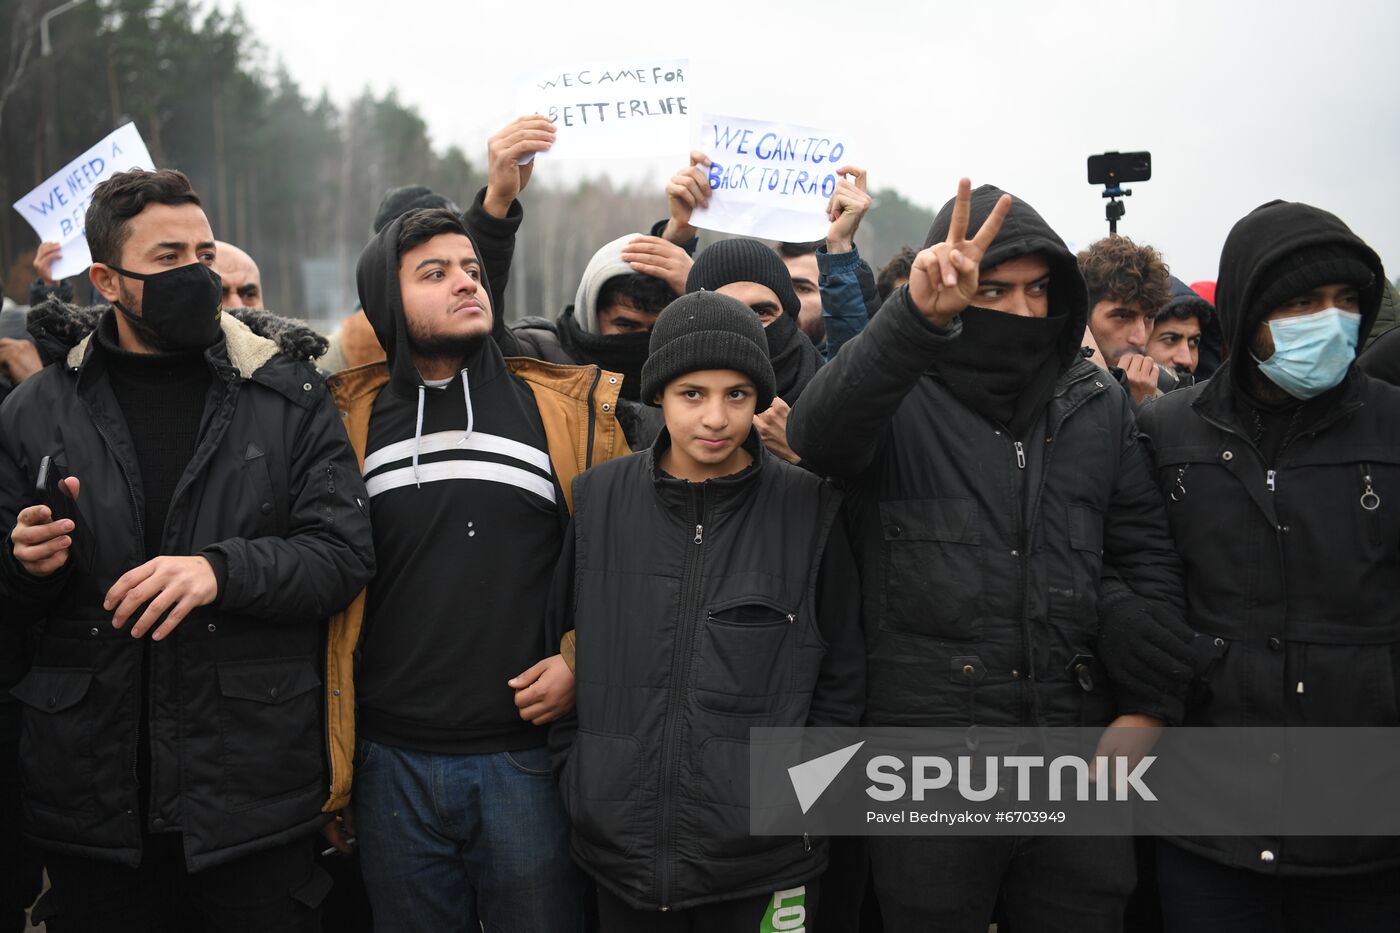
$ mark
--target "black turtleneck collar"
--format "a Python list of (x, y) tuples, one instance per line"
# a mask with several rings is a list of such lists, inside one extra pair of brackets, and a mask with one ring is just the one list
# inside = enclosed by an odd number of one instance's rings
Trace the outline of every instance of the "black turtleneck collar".
[(670, 432), (663, 427), (649, 451), (650, 469), (656, 491), (671, 512), (683, 517), (691, 516), (698, 500), (703, 499), (707, 513), (712, 514), (727, 511), (747, 495), (764, 467), (764, 461), (769, 455), (763, 446), (756, 429), (751, 431), (742, 446), (752, 456), (752, 463), (736, 473), (696, 483), (674, 477), (666, 473), (661, 466), (662, 455), (671, 444)]
[(108, 313), (101, 318), (93, 335), (102, 350), (104, 367), (115, 377), (147, 383), (173, 384), (202, 379), (207, 383), (210, 372), (205, 350), (182, 350), (170, 352), (141, 353), (126, 350), (120, 346), (114, 314)]

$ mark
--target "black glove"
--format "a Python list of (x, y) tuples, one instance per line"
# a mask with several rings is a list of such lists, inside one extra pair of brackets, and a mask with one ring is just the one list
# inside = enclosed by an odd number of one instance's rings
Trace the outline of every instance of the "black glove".
[(1190, 646), (1194, 636), (1192, 629), (1177, 619), (1154, 614), (1148, 602), (1129, 591), (1124, 590), (1104, 596), (1099, 605), (1099, 654), (1111, 679), (1123, 691), (1139, 695), (1179, 695), (1193, 679), (1194, 658)]

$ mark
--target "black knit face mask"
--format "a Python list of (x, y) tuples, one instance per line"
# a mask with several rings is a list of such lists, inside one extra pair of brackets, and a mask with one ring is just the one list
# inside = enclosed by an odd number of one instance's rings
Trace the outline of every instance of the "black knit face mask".
[(135, 273), (107, 264), (121, 276), (144, 282), (141, 315), (136, 315), (120, 302), (112, 302), (147, 344), (160, 351), (199, 350), (207, 348), (219, 338), (222, 309), (222, 282), (217, 273), (202, 263), (198, 262), (152, 274)]

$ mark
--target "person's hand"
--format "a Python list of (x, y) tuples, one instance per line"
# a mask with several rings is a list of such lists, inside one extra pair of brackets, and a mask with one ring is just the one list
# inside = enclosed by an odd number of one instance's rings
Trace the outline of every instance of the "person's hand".
[(1158, 395), (1158, 380), (1157, 365), (1151, 357), (1133, 353), (1125, 353), (1120, 357), (1119, 366), (1124, 372), (1128, 380), (1130, 393), (1136, 406), (1140, 406), (1144, 401), (1154, 398)]
[[(826, 237), (827, 250), (829, 254), (848, 253), (854, 248), (854, 236), (861, 221), (872, 205), (872, 199), (867, 192), (867, 174), (865, 170), (848, 164), (836, 170), (840, 179), (829, 201), (828, 214), (831, 224)], [(846, 176), (853, 176), (853, 181)]]
[[(71, 533), (76, 525), (69, 519), (54, 521), (51, 511), (47, 505), (35, 505), (22, 510), (17, 517), (17, 523), (10, 536), (15, 558), (27, 574), (34, 577), (47, 577), (62, 568), (68, 561), (72, 543)], [(81, 486), (77, 477), (68, 477), (60, 480), (60, 486), (76, 501)]]
[[(513, 202), (527, 186), (533, 170), (533, 156), (550, 148), (555, 141), (556, 129), (547, 117), (536, 114), (517, 118), (488, 140), (488, 180), (483, 206), (488, 214), (501, 220), (506, 217)], [(524, 166), (519, 162), (528, 156), (532, 157)]]
[(52, 276), (52, 265), (62, 257), (61, 244), (51, 241), (45, 241), (40, 244), (33, 261), (33, 267), (39, 280), (46, 286), (56, 285), (56, 281)]
[[(354, 855), (356, 839), (354, 828), (353, 810), (348, 806), (336, 813), (335, 818), (321, 828), (321, 834), (334, 850), (344, 856)], [(323, 855), (330, 854), (323, 851)]]
[[(1126, 795), (1126, 777), (1151, 751), (1160, 738), (1162, 730), (1165, 726), (1162, 720), (1141, 714), (1124, 714), (1112, 721), (1101, 736), (1094, 756), (1108, 758), (1110, 780), (1118, 795)], [(1090, 766), (1089, 773), (1090, 783), (1096, 783), (1098, 769)], [(1116, 760), (1120, 757), (1125, 758), (1126, 769), (1120, 769)]]
[(535, 725), (542, 725), (565, 715), (573, 708), (575, 695), (575, 676), (561, 655), (556, 654), (539, 662), (507, 682), (515, 691), (515, 704), (520, 711), (521, 718)]
[(112, 625), (121, 630), (141, 605), (149, 604), (129, 633), (134, 638), (140, 638), (169, 610), (169, 615), (151, 637), (156, 642), (166, 637), (195, 609), (212, 603), (218, 596), (217, 578), (209, 561), (202, 556), (161, 556), (146, 562), (123, 575), (107, 592), (103, 605), (105, 611), (115, 610)]
[(689, 166), (676, 173), (666, 185), (669, 218), (662, 235), (664, 239), (677, 244), (683, 244), (698, 235), (698, 230), (690, 223), (693, 210), (699, 207), (707, 207), (711, 194), (708, 172), (704, 171), (712, 165), (711, 159), (701, 151), (695, 150), (690, 153)]
[(0, 371), (13, 385), (17, 385), (41, 370), (43, 365), (34, 343), (27, 340), (5, 338), (0, 340)]
[(981, 259), (999, 232), (1012, 203), (1010, 194), (1001, 197), (973, 239), (966, 239), (971, 207), (971, 183), (967, 177), (960, 180), (948, 236), (944, 242), (927, 248), (918, 253), (911, 269), (908, 287), (909, 300), (935, 326), (944, 327), (973, 301), (977, 292)]
[(789, 447), (787, 439), (787, 425), (790, 407), (783, 399), (775, 396), (769, 408), (765, 411), (754, 415), (754, 423), (764, 445), (770, 452), (792, 464), (800, 463), (800, 457)]
[(693, 261), (684, 248), (663, 238), (648, 236), (640, 236), (630, 241), (621, 253), (621, 259), (631, 265), (634, 271), (665, 281), (678, 297), (685, 293), (686, 283)]

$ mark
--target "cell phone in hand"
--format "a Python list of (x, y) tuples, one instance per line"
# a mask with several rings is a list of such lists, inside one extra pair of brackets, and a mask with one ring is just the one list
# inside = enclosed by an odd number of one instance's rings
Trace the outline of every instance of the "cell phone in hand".
[(69, 534), (73, 542), (69, 552), (81, 559), (87, 554), (91, 544), (76, 501), (60, 483), (64, 476), (64, 470), (49, 456), (44, 456), (40, 463), (35, 491), (37, 500), (50, 509), (52, 521), (71, 520), (75, 528)]

